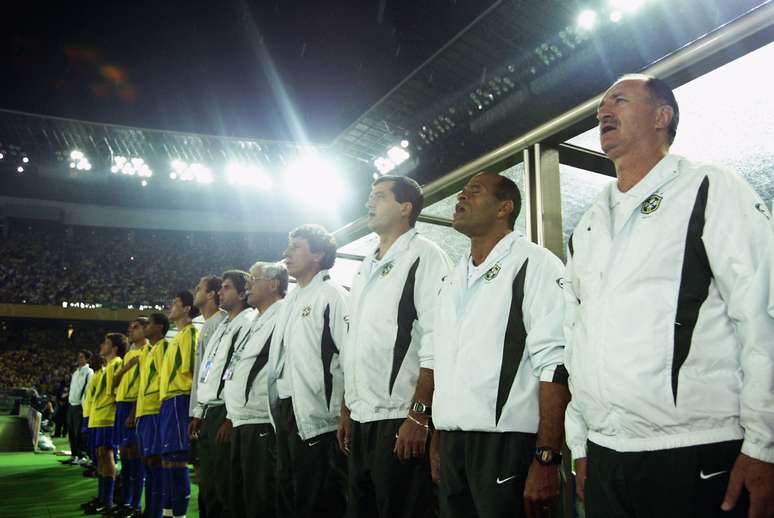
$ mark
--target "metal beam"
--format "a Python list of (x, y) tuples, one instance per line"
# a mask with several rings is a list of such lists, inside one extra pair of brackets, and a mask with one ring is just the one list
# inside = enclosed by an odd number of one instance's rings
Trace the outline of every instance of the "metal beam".
[(616, 177), (615, 167), (611, 160), (604, 154), (585, 148), (566, 143), (561, 143), (558, 147), (559, 157), (560, 163), (566, 165), (611, 177)]
[(418, 217), (418, 221), (420, 222), (437, 225), (448, 227), (452, 227), (452, 220), (448, 218), (441, 217), (429, 215), (424, 215), (420, 214)]

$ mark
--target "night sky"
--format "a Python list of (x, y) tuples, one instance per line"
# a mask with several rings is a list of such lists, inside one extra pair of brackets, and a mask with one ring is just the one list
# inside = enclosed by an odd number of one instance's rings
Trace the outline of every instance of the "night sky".
[(294, 113), (310, 142), (327, 144), (405, 77), (494, 2), (490, 0), (235, 0), (201, 1), (156, 0), (127, 2), (23, 2), (5, 3), (2, 14), (0, 80), (0, 108), (117, 124), (222, 135), (286, 140), (299, 138), (288, 122)]

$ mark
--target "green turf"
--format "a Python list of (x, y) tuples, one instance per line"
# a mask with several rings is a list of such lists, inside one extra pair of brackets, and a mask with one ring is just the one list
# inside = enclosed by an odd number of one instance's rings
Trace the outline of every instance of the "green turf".
[[(0, 518), (67, 518), (84, 516), (78, 505), (96, 496), (97, 479), (82, 477), (83, 468), (76, 466), (65, 466), (58, 462), (66, 458), (47, 453), (19, 452), (17, 453), (0, 453)], [(188, 518), (198, 517), (197, 495), (198, 487), (192, 484)], [(56, 449), (69, 449), (66, 439), (55, 439)]]

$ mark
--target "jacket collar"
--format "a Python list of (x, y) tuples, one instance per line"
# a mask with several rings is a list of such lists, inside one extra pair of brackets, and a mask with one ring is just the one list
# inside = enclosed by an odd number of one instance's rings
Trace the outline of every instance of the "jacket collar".
[(515, 231), (511, 231), (500, 240), (490, 252), (484, 261), (476, 269), (475, 275), (468, 280), (467, 277), (467, 265), (472, 263), (472, 258), (470, 253), (463, 259), (465, 266), (464, 271), (466, 278), (465, 282), (475, 283), (480, 278), (497, 265), (497, 263), (510, 253), (513, 245), (521, 237), (519, 233)]
[[(409, 249), (411, 243), (418, 234), (417, 230), (415, 228), (411, 228), (399, 237), (393, 244), (383, 258), (379, 261), (383, 266), (393, 261), (398, 256)], [(368, 261), (368, 266), (376, 260), (376, 254), (379, 248), (378, 249), (378, 243), (374, 250), (364, 261)], [(371, 267), (371, 273), (369, 279), (374, 277), (375, 270)]]

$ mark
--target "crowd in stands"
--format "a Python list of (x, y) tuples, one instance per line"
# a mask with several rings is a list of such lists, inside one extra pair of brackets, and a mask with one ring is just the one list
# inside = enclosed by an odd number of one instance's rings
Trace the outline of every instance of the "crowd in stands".
[(19, 303), (49, 305), (61, 305), (64, 301), (118, 307), (167, 305), (170, 285), (193, 286), (202, 270), (222, 271), (246, 264), (256, 257), (279, 258), (286, 243), (285, 235), (243, 235), (242, 246), (233, 247), (233, 235), (190, 232), (87, 227), (18, 220), (11, 220), (7, 225), (6, 236), (0, 242), (0, 303)]

